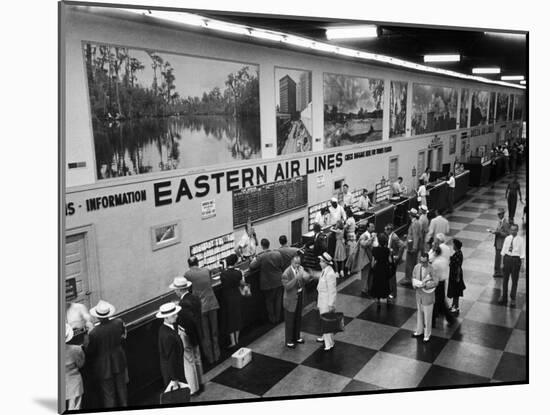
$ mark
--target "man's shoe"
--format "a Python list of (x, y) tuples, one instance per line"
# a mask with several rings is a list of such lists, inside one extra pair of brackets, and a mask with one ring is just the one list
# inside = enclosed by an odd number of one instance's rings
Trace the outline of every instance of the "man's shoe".
[(411, 337), (415, 338), (419, 338), (423, 336), (423, 333), (419, 333), (413, 332), (411, 335)]
[(295, 349), (296, 345), (293, 343), (286, 343), (286, 347), (291, 349)]
[(493, 278), (503, 278), (503, 275), (501, 274), (495, 274), (494, 273)]
[(318, 337), (316, 340), (316, 342), (320, 343), (324, 343), (324, 339), (322, 337)]
[(515, 300), (511, 300), (510, 303), (510, 307), (514, 307), (516, 306), (516, 302)]
[(300, 338), (295, 341), (297, 344), (304, 344), (305, 342), (303, 338)]
[(500, 298), (497, 303), (499, 305), (507, 305), (507, 300), (502, 298)]
[(428, 343), (430, 341), (430, 337), (425, 338), (427, 337), (425, 337), (423, 340), (423, 343)]

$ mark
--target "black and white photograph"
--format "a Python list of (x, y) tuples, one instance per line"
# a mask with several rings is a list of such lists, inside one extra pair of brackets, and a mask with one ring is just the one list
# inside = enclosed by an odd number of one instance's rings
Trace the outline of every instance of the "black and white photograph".
[(336, 74), (325, 73), (323, 78), (324, 110), (324, 147), (329, 148), (361, 143), (366, 143), (382, 139), (384, 80), (349, 76)]
[(312, 72), (280, 68), (275, 68), (275, 88), (277, 116), (277, 155), (284, 155), (308, 151), (312, 151)]
[[(492, 35), (487, 28), (443, 26), (316, 17), (161, 7), (154, 0), (151, 5), (59, 2), (59, 43), (60, 216), (58, 293), (59, 299), (59, 412), (75, 413), (180, 407), (186, 410), (253, 411), (259, 401), (275, 410), (286, 401), (314, 402), (318, 411), (327, 397), (347, 404), (346, 397), (357, 396), (369, 411), (377, 393), (388, 401), (419, 395), (429, 401), (441, 391), (458, 403), (471, 388), (516, 390), (530, 383), (528, 223), (529, 105), (527, 83), (528, 32), (509, 29), (511, 36)], [(476, 74), (474, 68), (498, 65), (500, 74)], [(439, 56), (441, 50), (456, 51), (457, 57)]]

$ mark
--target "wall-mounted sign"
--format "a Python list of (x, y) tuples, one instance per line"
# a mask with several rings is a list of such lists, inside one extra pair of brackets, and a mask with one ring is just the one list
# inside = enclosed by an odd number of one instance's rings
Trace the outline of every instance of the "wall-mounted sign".
[(428, 148), (434, 148), (439, 147), (443, 145), (441, 138), (438, 136), (434, 136), (429, 145), (428, 144)]
[(174, 221), (169, 223), (158, 225), (151, 227), (152, 243), (152, 247), (153, 251), (169, 246), (179, 243), (181, 241), (180, 232), (180, 227), (178, 221)]
[(324, 187), (325, 185), (325, 176), (324, 174), (316, 175), (317, 187)]
[(205, 201), (201, 203), (201, 210), (202, 220), (207, 219), (216, 216), (216, 209), (215, 200), (208, 200), (210, 201)]

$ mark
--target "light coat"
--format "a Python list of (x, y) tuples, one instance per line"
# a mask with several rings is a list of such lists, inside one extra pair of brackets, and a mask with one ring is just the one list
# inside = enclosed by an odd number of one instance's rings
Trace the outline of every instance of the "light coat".
[(327, 266), (321, 273), (318, 283), (317, 287), (318, 295), (317, 305), (320, 314), (328, 313), (330, 308), (335, 306), (336, 296), (337, 293), (336, 286), (337, 275), (336, 274), (331, 266)]
[(298, 291), (301, 288), (303, 288), (304, 280), (298, 278), (299, 276), (304, 277), (306, 276), (305, 272), (302, 266), (300, 266), (296, 274), (292, 268), (292, 266), (288, 266), (282, 275), (282, 283), (284, 288), (283, 301), (283, 308), (289, 312), (295, 312), (297, 307)]

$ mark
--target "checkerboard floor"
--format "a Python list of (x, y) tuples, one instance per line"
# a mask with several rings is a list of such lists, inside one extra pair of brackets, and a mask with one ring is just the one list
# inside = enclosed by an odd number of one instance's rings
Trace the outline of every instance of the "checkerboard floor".
[[(410, 338), (416, 324), (416, 302), (413, 290), (399, 287), (395, 304), (388, 306), (383, 302), (380, 308), (371, 300), (360, 297), (360, 284), (358, 275), (341, 283), (338, 288), (337, 309), (345, 314), (345, 330), (335, 336), (336, 344), (332, 352), (326, 354), (315, 340), (320, 331), (316, 310), (306, 308), (303, 318), (303, 336), (305, 343), (292, 350), (284, 346), (284, 323), (280, 324), (247, 345), (253, 352), (252, 362), (242, 369), (232, 368), (229, 358), (206, 374), (206, 392), (192, 398), (193, 402), (273, 397), (425, 387), (433, 387), (521, 381), (526, 381), (526, 294), (525, 273), (520, 275), (516, 308), (497, 305), (503, 279), (492, 277), (494, 256), (493, 237), (486, 229), (495, 227), (497, 207), (506, 207), (504, 196), (506, 185), (512, 180), (509, 175), (491, 186), (472, 189), (450, 217), (451, 235), (462, 240), (465, 260), (463, 267), (467, 289), (460, 301), (460, 314), (456, 323), (450, 327), (441, 316), (429, 344), (425, 344), (419, 339)], [(526, 191), (525, 169), (519, 171), (519, 180), (524, 196)], [(518, 201), (515, 222), (520, 224), (523, 207)], [(403, 278), (403, 264), (398, 272), (398, 279)]]

